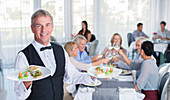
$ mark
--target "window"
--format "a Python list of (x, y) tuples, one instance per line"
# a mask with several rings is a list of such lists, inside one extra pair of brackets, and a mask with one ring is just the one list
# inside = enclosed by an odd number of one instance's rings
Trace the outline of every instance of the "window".
[(52, 35), (53, 36), (56, 38), (57, 42), (61, 43), (61, 42), (65, 41), (65, 37), (64, 26), (64, 0), (41, 0), (41, 5), (42, 9), (44, 9), (48, 11), (52, 14), (54, 23), (54, 27)]
[(94, 16), (93, 11), (93, 6), (94, 8), (93, 4), (93, 0), (72, 0), (72, 17), (73, 23), (72, 21), (73, 27), (72, 25), (73, 30), (74, 31), (72, 32), (77, 34), (81, 29), (81, 22), (84, 20), (86, 20), (88, 24), (88, 28), (92, 33), (93, 35), (93, 28), (94, 30), (93, 25), (93, 14)]
[(1, 48), (3, 52), (5, 59), (3, 59), (3, 64), (13, 64), (15, 60), (17, 53), (18, 52), (31, 42), (33, 39), (33, 35), (31, 31), (30, 24), (31, 26), (31, 16), (33, 12), (33, 1), (31, 0), (0, 0), (0, 22), (1, 22), (0, 26), (0, 30)]

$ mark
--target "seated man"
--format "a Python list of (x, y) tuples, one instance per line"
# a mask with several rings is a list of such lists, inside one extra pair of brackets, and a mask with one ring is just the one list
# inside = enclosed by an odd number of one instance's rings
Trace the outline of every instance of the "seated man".
[[(141, 65), (143, 61), (143, 59), (142, 59), (140, 54), (141, 46), (142, 43), (148, 39), (144, 37), (139, 37), (136, 41), (136, 47), (138, 54), (137, 56), (136, 54), (136, 56), (132, 61), (129, 59), (128, 58), (123, 52), (122, 50), (119, 50), (119, 54), (123, 57), (124, 60), (127, 64), (129, 69), (132, 70), (136, 70), (137, 72), (136, 76), (137, 74), (137, 78), (140, 72), (139, 71), (141, 67)], [(155, 58), (152, 56), (152, 57), (156, 63), (156, 61)]]
[(92, 58), (90, 58), (85, 50), (85, 48), (87, 40), (84, 36), (81, 35), (77, 35), (75, 39), (74, 38), (74, 42), (76, 42), (76, 45), (77, 43), (79, 49), (78, 54), (79, 55), (75, 57), (76, 60), (80, 62), (88, 64), (96, 61), (100, 59), (98, 56), (98, 55)]
[(160, 23), (161, 31), (160, 29), (157, 33), (157, 37), (155, 38), (165, 40), (170, 40), (170, 33), (166, 28), (165, 30), (166, 23), (167, 22), (163, 21)]
[(139, 37), (143, 36), (144, 37), (148, 38), (148, 36), (142, 31), (143, 27), (143, 24), (142, 23), (138, 23), (137, 26), (137, 30), (134, 31), (132, 35), (134, 36), (135, 40)]

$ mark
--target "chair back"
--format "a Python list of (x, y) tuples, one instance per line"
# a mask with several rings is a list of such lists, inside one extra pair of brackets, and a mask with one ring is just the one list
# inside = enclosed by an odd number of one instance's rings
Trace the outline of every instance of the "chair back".
[(157, 67), (158, 66), (162, 64), (165, 63), (165, 58), (163, 53), (158, 51), (154, 51), (154, 54), (153, 55), (156, 60)]
[(159, 94), (160, 100), (166, 100), (165, 97), (166, 99), (167, 93), (167, 89), (170, 78), (170, 72), (168, 72), (162, 77), (161, 82), (159, 88)]
[(170, 50), (165, 51), (165, 55), (164, 53), (166, 63), (170, 63)]
[(135, 41), (134, 36), (133, 37), (132, 33), (128, 33), (127, 35), (128, 47), (129, 47), (132, 42)]
[(89, 55), (90, 57), (94, 56), (96, 52), (97, 46), (99, 42), (100, 41), (96, 40), (92, 42), (89, 48)]
[(96, 40), (96, 38), (94, 34), (91, 34), (91, 37), (90, 42), (94, 42), (92, 41)]
[(167, 73), (170, 68), (170, 63), (165, 63), (159, 66), (159, 77), (160, 81), (159, 79), (159, 86), (162, 78), (165, 74), (166, 73)]

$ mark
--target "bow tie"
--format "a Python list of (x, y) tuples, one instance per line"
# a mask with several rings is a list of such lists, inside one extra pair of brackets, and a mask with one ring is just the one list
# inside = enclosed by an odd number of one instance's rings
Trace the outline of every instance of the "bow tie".
[(42, 51), (43, 51), (47, 49), (51, 49), (53, 47), (51, 46), (45, 46), (47, 47), (43, 47), (39, 50)]

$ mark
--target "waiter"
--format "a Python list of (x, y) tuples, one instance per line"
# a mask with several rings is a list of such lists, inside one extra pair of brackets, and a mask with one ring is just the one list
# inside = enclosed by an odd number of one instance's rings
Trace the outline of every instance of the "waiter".
[(52, 74), (48, 77), (37, 81), (21, 82), (20, 81), (16, 82), (15, 83), (15, 92), (19, 100), (26, 100), (24, 99), (31, 100), (63, 100), (63, 79), (66, 83), (71, 84), (75, 84), (86, 83), (91, 84), (93, 81), (89, 75), (85, 73), (78, 72), (72, 64), (70, 63), (68, 55), (63, 48), (59, 45), (52, 43), (50, 43), (50, 37), (53, 30), (54, 25), (53, 24), (53, 19), (51, 15), (48, 11), (42, 10), (38, 10), (32, 15), (31, 20), (31, 29), (34, 34), (34, 38), (33, 42), (24, 49), (19, 52), (16, 58), (15, 67), (16, 70), (20, 69), (27, 68), (27, 66), (34, 65), (43, 66), (50, 69)]

